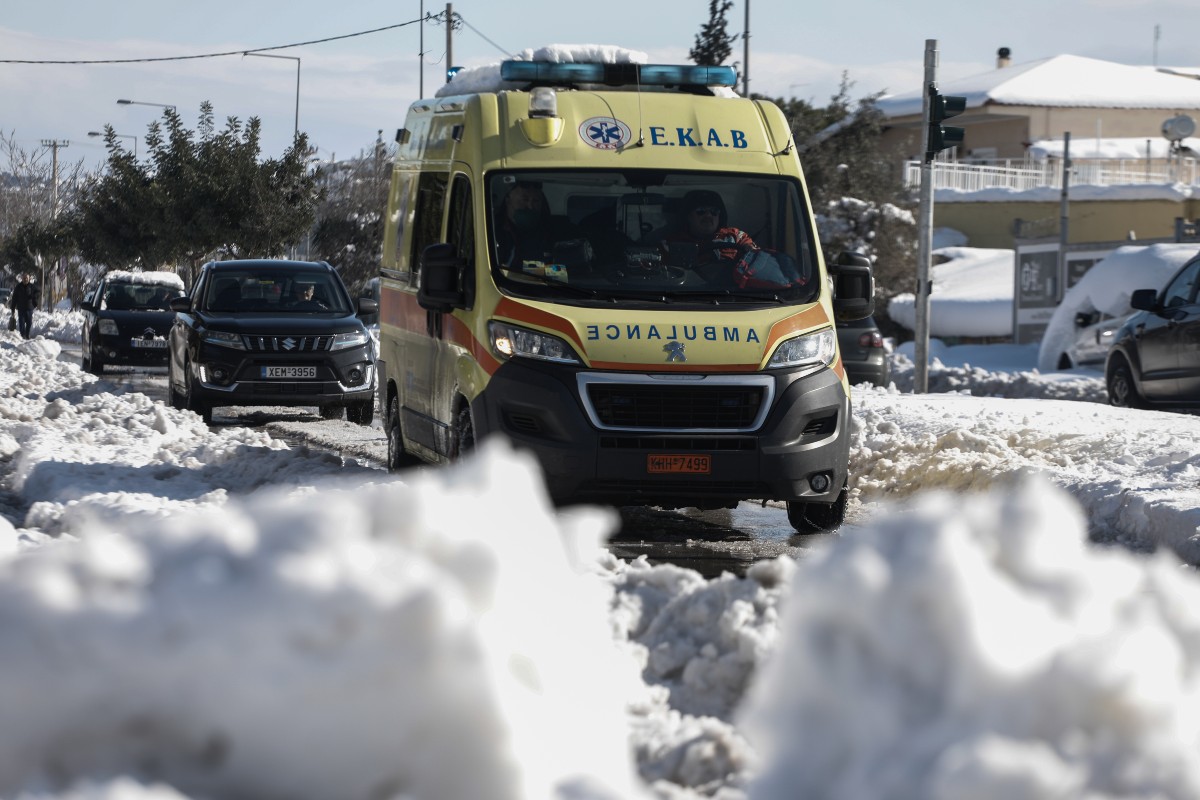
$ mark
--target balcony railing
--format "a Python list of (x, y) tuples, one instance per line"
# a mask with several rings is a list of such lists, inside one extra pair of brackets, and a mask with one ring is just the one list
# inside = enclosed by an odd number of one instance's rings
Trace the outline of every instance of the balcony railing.
[[(932, 166), (933, 189), (953, 189), (968, 192), (994, 188), (1003, 188), (1019, 191), (1041, 188), (1061, 189), (1063, 174), (1061, 159), (1013, 159), (992, 161), (935, 161)], [(1177, 184), (1200, 185), (1200, 162), (1192, 158), (1180, 159), (1135, 159), (1093, 160), (1071, 159), (1070, 186), (1108, 186), (1138, 184)], [(905, 164), (905, 185), (914, 188), (920, 185), (921, 163), (908, 160)]]

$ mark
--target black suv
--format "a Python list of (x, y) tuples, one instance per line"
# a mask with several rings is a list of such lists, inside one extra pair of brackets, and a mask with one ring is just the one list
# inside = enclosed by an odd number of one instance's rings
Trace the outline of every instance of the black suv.
[(374, 417), (375, 345), (358, 315), (374, 313), (378, 304), (370, 300), (352, 301), (339, 275), (329, 263), (276, 260), (230, 260), (205, 263), (190, 295), (170, 303), (177, 315), (169, 337), (168, 389), (172, 406), (192, 409), (210, 421), (214, 406), (317, 406), (324, 418), (333, 419), (345, 412), (349, 421), (368, 426)]
[(179, 276), (171, 272), (143, 272), (109, 271), (80, 304), (85, 318), (82, 330), (82, 365), (85, 370), (98, 374), (102, 374), (106, 365), (134, 365), (165, 366), (167, 362), (167, 338), (174, 316), (169, 304), (171, 300), (184, 295), (184, 284)]
[(1200, 286), (1200, 255), (1184, 264), (1161, 292), (1151, 289), (1140, 289), (1131, 294), (1131, 305), (1136, 311), (1118, 331), (1106, 360), (1106, 382), (1110, 401), (1113, 405), (1134, 408), (1200, 406), (1200, 302), (1196, 292)]

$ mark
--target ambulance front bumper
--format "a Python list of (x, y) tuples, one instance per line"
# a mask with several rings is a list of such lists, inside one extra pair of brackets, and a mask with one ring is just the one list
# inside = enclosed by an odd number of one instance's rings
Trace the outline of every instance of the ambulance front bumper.
[(742, 500), (834, 502), (847, 480), (850, 404), (839, 377), (830, 369), (767, 372), (748, 375), (639, 375), (578, 370), (516, 359), (500, 366), (472, 407), (477, 437), (499, 433), (538, 456), (551, 497), (559, 504), (587, 503), (712, 508), (730, 506)]

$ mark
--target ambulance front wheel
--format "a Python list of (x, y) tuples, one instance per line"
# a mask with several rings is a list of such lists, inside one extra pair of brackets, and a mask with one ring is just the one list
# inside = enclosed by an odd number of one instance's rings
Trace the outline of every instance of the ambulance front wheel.
[(800, 535), (812, 535), (836, 531), (844, 523), (848, 491), (844, 488), (833, 503), (828, 503), (801, 501), (788, 501), (787, 506), (788, 521)]
[(453, 432), (453, 444), (454, 450), (453, 459), (457, 460), (470, 453), (475, 448), (475, 436), (472, 413), (469, 404), (464, 401), (459, 405), (454, 417)]

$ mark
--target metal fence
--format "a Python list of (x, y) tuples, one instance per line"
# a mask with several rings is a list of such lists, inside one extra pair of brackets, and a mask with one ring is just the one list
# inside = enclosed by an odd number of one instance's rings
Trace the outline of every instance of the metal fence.
[[(1039, 188), (1061, 188), (1063, 175), (1062, 161), (1058, 159), (1015, 159), (990, 162), (935, 161), (931, 166), (934, 189), (952, 189), (969, 192), (993, 188), (1002, 188), (1021, 191)], [(1192, 158), (1180, 159), (1155, 159), (1071, 160), (1070, 186), (1107, 186), (1141, 184), (1200, 184), (1200, 162)], [(921, 162), (906, 161), (904, 175), (906, 186), (915, 188), (920, 185)]]

